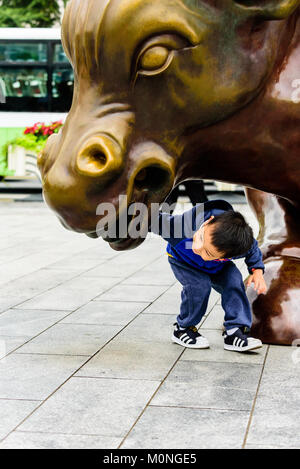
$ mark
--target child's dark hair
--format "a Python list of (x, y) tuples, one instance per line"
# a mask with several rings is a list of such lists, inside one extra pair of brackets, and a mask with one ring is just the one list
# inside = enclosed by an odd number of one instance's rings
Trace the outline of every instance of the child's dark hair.
[(241, 213), (230, 210), (214, 217), (209, 224), (212, 225), (216, 225), (211, 235), (211, 243), (217, 248), (219, 252), (224, 253), (224, 257), (231, 257), (240, 256), (247, 253), (251, 249), (253, 242), (253, 229), (250, 227)]

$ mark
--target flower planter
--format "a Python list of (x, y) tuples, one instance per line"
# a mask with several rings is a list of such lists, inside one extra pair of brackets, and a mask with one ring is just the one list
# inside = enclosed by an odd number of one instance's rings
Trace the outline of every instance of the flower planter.
[(6, 143), (5, 148), (5, 152), (7, 155), (7, 161), (8, 171), (13, 172), (14, 176), (13, 177), (17, 179), (23, 178), (30, 179), (37, 179), (41, 181), (41, 177), (37, 165), (38, 154), (42, 151), (46, 144), (46, 142), (50, 135), (58, 133), (63, 125), (62, 121), (56, 121), (48, 125), (38, 122), (32, 127), (26, 127), (22, 136), (18, 136), (14, 139)]
[(39, 172), (37, 165), (37, 154), (28, 150), (23, 147), (15, 145), (9, 145), (8, 150), (8, 169), (14, 172), (14, 177), (18, 178), (35, 179), (40, 179)]

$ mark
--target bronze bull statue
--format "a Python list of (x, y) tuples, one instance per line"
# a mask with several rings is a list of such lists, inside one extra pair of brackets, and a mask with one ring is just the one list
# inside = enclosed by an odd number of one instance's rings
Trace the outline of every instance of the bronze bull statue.
[[(101, 217), (96, 215), (96, 207), (104, 201), (117, 205), (120, 193), (127, 195), (128, 202), (162, 203), (175, 185), (189, 179), (211, 179), (244, 185), (250, 204), (257, 215), (261, 228), (259, 238), (264, 255), (269, 292), (266, 296), (249, 293), (254, 315), (253, 333), (267, 343), (288, 344), (300, 337), (300, 164), (300, 0), (71, 0), (64, 16), (62, 32), (63, 45), (75, 71), (75, 88), (72, 106), (62, 131), (51, 138), (39, 159), (43, 182), (45, 200), (67, 228), (96, 237), (96, 227)], [(113, 249), (122, 250), (133, 248), (144, 240), (128, 238), (109, 242)]]

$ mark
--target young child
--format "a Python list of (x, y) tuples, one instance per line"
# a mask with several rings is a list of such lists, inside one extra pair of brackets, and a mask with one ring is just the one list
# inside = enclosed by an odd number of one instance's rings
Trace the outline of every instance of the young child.
[(176, 278), (182, 285), (180, 313), (177, 318), (172, 338), (173, 342), (188, 348), (209, 348), (209, 341), (200, 334), (195, 326), (200, 322), (206, 311), (209, 297), (212, 287), (221, 294), (223, 308), (225, 312), (224, 330), (224, 348), (228, 350), (242, 352), (256, 349), (262, 346), (261, 340), (249, 337), (252, 320), (251, 308), (246, 294), (242, 275), (231, 259), (245, 258), (250, 276), (247, 287), (253, 282), (258, 294), (266, 293), (266, 285), (263, 277), (264, 269), (261, 252), (256, 241), (253, 237), (253, 231), (239, 212), (235, 212), (230, 204), (223, 200), (215, 200), (199, 204), (180, 215), (172, 215), (165, 213), (159, 212), (159, 224), (155, 227), (151, 226), (151, 231), (161, 235), (168, 243), (167, 248), (168, 260)]

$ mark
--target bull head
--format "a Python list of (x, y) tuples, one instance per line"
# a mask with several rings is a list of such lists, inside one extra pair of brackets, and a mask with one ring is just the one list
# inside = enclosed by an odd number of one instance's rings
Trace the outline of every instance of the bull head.
[[(120, 195), (126, 195), (129, 204), (142, 201), (148, 205), (154, 202), (161, 203), (175, 184), (185, 179), (188, 156), (183, 157), (188, 139), (200, 129), (205, 129), (229, 118), (260, 94), (276, 62), (281, 37), (286, 21), (270, 21), (286, 18), (299, 6), (300, 0), (262, 1), (248, 0), (70, 0), (65, 13), (62, 30), (63, 46), (74, 68), (75, 84), (73, 103), (65, 124), (60, 133), (49, 138), (46, 148), (39, 158), (39, 166), (42, 174), (45, 201), (56, 212), (64, 227), (96, 237), (96, 227), (101, 217), (96, 214), (98, 204), (109, 202), (114, 204), (118, 212), (125, 209), (117, 206)], [(111, 241), (111, 246), (118, 250), (131, 248), (142, 242), (143, 238)], [(213, 165), (209, 177), (214, 178)]]

